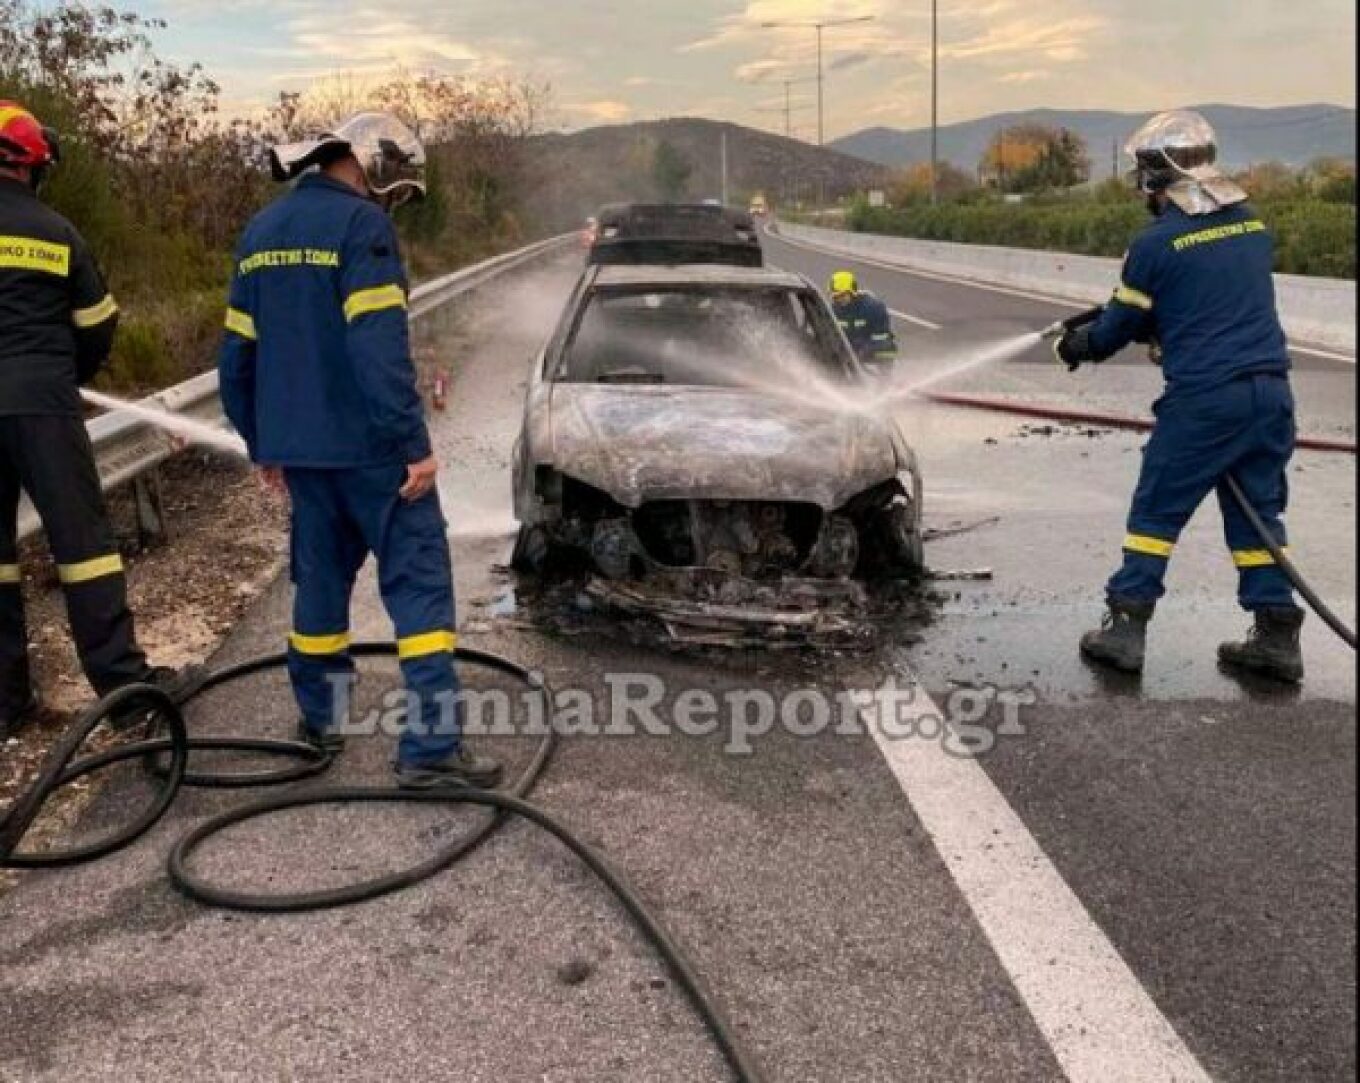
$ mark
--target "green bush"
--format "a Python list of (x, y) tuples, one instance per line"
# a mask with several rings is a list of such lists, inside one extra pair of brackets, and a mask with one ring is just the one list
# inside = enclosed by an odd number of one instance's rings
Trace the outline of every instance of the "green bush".
[[(862, 202), (853, 205), (846, 220), (851, 230), (933, 240), (1062, 251), (1095, 256), (1121, 257), (1131, 239), (1147, 222), (1147, 212), (1135, 199), (1116, 200), (1110, 190), (1101, 190), (1093, 197), (1015, 204), (996, 202), (874, 209)], [(1258, 202), (1255, 206), (1276, 238), (1276, 270), (1285, 273), (1354, 278), (1356, 257), (1356, 206), (1313, 199), (1290, 199)]]

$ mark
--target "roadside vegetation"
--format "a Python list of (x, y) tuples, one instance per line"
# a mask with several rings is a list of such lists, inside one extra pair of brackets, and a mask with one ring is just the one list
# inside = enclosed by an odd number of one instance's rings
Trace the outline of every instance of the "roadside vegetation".
[(540, 121), (547, 88), (510, 81), (485, 82), (397, 73), (381, 86), (337, 76), (300, 93), (285, 94), (250, 118), (223, 116), (219, 86), (201, 66), (171, 64), (156, 56), (154, 36), (166, 24), (131, 13), (70, 2), (35, 6), (27, 0), (0, 0), (0, 99), (18, 99), (62, 134), (62, 161), (43, 188), (43, 198), (72, 221), (92, 245), (123, 311), (121, 329), (103, 385), (117, 390), (151, 390), (177, 382), (213, 363), (235, 239), (250, 215), (281, 192), (269, 179), (264, 156), (269, 144), (315, 132), (358, 110), (390, 108), (418, 130), (430, 149), (431, 198), (397, 215), (413, 276), (422, 277), (454, 268), (526, 240), (519, 209), (525, 189), (519, 150)]
[[(1113, 178), (1092, 185), (1090, 161), (1080, 138), (1071, 132), (1030, 125), (998, 132), (974, 176), (943, 163), (938, 181), (939, 203), (930, 203), (930, 165), (921, 163), (900, 171), (884, 193), (886, 206), (872, 206), (866, 197), (851, 203), (846, 222), (852, 230), (925, 239), (1064, 251), (1117, 258), (1126, 250), (1130, 237), (1147, 222), (1143, 201), (1123, 179)], [(1286, 273), (1354, 278), (1356, 267), (1356, 176), (1353, 162), (1321, 158), (1300, 170), (1275, 162), (1261, 164), (1236, 175), (1277, 240), (1277, 270)]]

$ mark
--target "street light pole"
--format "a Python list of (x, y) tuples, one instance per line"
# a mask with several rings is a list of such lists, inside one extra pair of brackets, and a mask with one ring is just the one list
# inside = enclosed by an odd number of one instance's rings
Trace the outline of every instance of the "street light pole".
[(824, 81), (823, 58), (823, 36), (824, 24), (818, 23), (816, 27), (817, 45), (817, 73), (818, 95), (818, 147), (824, 146)]
[(840, 19), (799, 22), (767, 21), (761, 23), (762, 29), (801, 28), (813, 28), (816, 34), (818, 100), (818, 147), (823, 146), (825, 134), (824, 117), (824, 88), (825, 82), (823, 60), (823, 33), (825, 29), (864, 23), (874, 21), (877, 16), (871, 15)]
[(938, 202), (938, 175), (939, 171), (938, 158), (938, 0), (932, 0), (931, 9), (931, 161), (930, 194), (932, 206)]

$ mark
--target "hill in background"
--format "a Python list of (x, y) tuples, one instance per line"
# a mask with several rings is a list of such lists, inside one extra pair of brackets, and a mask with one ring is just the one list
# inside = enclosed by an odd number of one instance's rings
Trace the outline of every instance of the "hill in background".
[[(1204, 114), (1219, 134), (1221, 159), (1230, 169), (1273, 160), (1299, 167), (1322, 155), (1355, 159), (1356, 110), (1322, 103), (1269, 109), (1213, 104), (1193, 107)], [(974, 171), (990, 139), (999, 129), (1021, 123), (1035, 123), (1072, 129), (1086, 139), (1096, 179), (1111, 175), (1114, 151), (1147, 119), (1149, 112), (1039, 109), (1001, 114), (939, 127), (940, 157), (967, 171)], [(883, 165), (898, 166), (930, 160), (930, 129), (905, 130), (877, 127), (858, 132), (828, 144), (833, 148)], [(1122, 157), (1118, 169), (1128, 168)]]
[(692, 170), (683, 195), (692, 200), (722, 197), (722, 138), (726, 133), (729, 203), (740, 206), (759, 190), (781, 205), (816, 198), (820, 188), (829, 200), (885, 183), (887, 171), (884, 167), (849, 155), (735, 124), (694, 118), (675, 119), (591, 128), (568, 134), (547, 134), (531, 138), (526, 148), (525, 176), (532, 189), (528, 202), (535, 219), (546, 229), (573, 228), (607, 202), (644, 201), (660, 198), (653, 170), (658, 145), (668, 142)]

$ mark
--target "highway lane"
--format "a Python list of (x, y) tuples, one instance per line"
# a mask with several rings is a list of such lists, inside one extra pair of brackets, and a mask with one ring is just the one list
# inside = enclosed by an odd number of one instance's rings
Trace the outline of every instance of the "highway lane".
[[(1097, 612), (1096, 589), (1119, 520), (1138, 439), (1130, 436), (1020, 438), (1016, 421), (970, 412), (916, 406), (903, 418), (923, 453), (933, 527), (1000, 514), (1000, 524), (931, 543), (930, 561), (939, 568), (993, 565), (997, 579), (950, 587), (920, 641), (851, 656), (685, 655), (637, 643), (627, 630), (568, 596), (547, 620), (523, 601), (532, 588), (499, 568), (507, 555), (508, 456), (529, 366), (577, 270), (569, 260), (484, 292), (433, 330), (433, 343), (450, 360), (450, 409), (432, 420), (454, 539), (463, 635), (538, 668), (602, 717), (616, 706), (621, 680), (648, 675), (660, 680), (666, 717), (684, 694), (798, 696), (877, 688), (921, 676), (935, 703), (956, 710), (967, 686), (990, 685), (1036, 695), (1017, 717), (1022, 732), (954, 771), (937, 738), (880, 741), (852, 726), (799, 736), (783, 725), (739, 754), (730, 734), (567, 737), (541, 801), (604, 849), (676, 929), (776, 1080), (1334, 1079), (1353, 1073), (1354, 684), (1319, 652), (1315, 678), (1297, 701), (1228, 685), (1207, 660), (1206, 638), (1237, 625), (1212, 534), (1198, 534), (1177, 569), (1184, 608), (1161, 627), (1148, 682), (1107, 687), (1073, 659), (1072, 637)], [(239, 795), (189, 794), (165, 823), (126, 855), (79, 870), (34, 876), (0, 904), (0, 1079), (371, 1078), (687, 1081), (724, 1077), (696, 1021), (614, 906), (557, 848), (523, 826), (508, 829), (466, 865), (412, 891), (350, 911), (274, 919), (215, 914), (177, 899), (161, 872), (164, 850), (191, 823)], [(465, 815), (313, 809), (240, 829), (203, 854), (205, 869), (247, 889), (342, 880), (423, 854)], [(288, 692), (277, 677), (216, 694), (190, 716), (201, 733), (218, 729), (284, 734), (292, 727)], [(1299, 492), (1311, 537), (1335, 543), (1326, 588), (1354, 590), (1349, 519), (1343, 524), (1324, 504), (1354, 484), (1353, 463), (1331, 458)], [(287, 629), (289, 586), (282, 581), (237, 628), (220, 661), (276, 648)], [(384, 781), (392, 742), (353, 741), (337, 776), (341, 780)], [(370, 574), (362, 581), (354, 631), (387, 634)], [(115, 787), (95, 812), (97, 820), (125, 810), (131, 791)], [(394, 674), (380, 665), (365, 671), (366, 706)], [(529, 740), (487, 739), (520, 764)], [(984, 338), (966, 317), (953, 321), (957, 341)], [(1016, 729), (998, 711), (986, 720), (992, 731)]]
[[(1101, 585), (1114, 564), (1143, 436), (1128, 433), (1035, 432), (1037, 422), (914, 402), (900, 418), (924, 464), (928, 522), (941, 527), (999, 516), (999, 523), (930, 544), (927, 557), (935, 568), (991, 568), (991, 582), (952, 584), (939, 619), (918, 646), (903, 650), (898, 664), (942, 695), (959, 688), (1024, 688), (1039, 698), (1025, 738), (1003, 742), (979, 764), (1203, 1064), (1215, 1077), (1242, 1079), (1340, 1078), (1354, 1073), (1354, 1011), (1355, 657), (1314, 619), (1306, 627), (1309, 681), (1295, 692), (1227, 678), (1213, 663), (1213, 646), (1246, 623), (1231, 599), (1235, 576), (1224, 551), (1216, 508), (1203, 508), (1178, 546), (1167, 597), (1153, 623), (1148, 671), (1140, 681), (1111, 677), (1079, 660), (1075, 639), (1099, 617)], [(901, 320), (903, 366), (943, 369), (980, 344), (1062, 314), (1041, 302), (815, 254), (771, 238), (770, 260), (819, 280), (846, 264), (894, 308), (938, 323), (938, 331)], [(1301, 452), (1291, 469), (1291, 527), (1297, 557), (1312, 579), (1353, 625), (1355, 613), (1354, 457)], [(1159, 373), (1134, 352), (1073, 379), (1037, 350), (1016, 362), (980, 369), (940, 386), (1143, 414), (1158, 391)], [(1304, 430), (1354, 436), (1355, 366), (1301, 354), (1293, 377)]]

